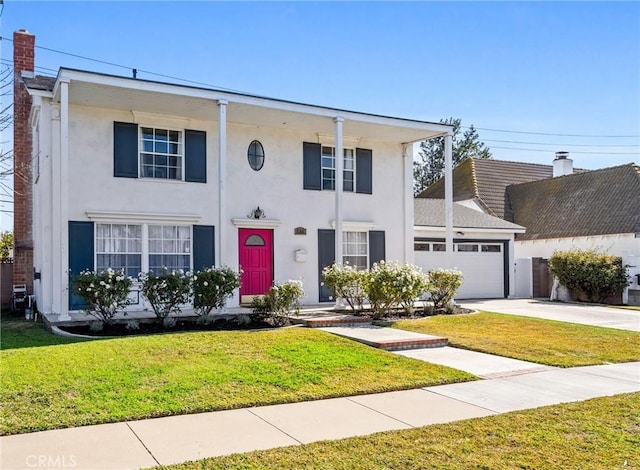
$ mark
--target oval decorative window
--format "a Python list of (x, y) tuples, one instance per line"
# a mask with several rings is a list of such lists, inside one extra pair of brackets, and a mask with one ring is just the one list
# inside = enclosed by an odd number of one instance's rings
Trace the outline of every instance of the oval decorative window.
[(245, 246), (265, 246), (265, 242), (263, 238), (259, 235), (253, 234), (248, 237), (245, 242)]
[(248, 161), (251, 167), (255, 171), (259, 171), (263, 167), (265, 158), (264, 149), (262, 145), (259, 141), (255, 140), (250, 143), (248, 150)]

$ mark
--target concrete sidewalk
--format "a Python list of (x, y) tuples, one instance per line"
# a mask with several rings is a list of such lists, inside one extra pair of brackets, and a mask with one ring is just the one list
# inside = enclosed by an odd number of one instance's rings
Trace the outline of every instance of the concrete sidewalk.
[(487, 299), (485, 300), (462, 300), (458, 302), (464, 307), (479, 310), (532, 317), (602, 327), (635, 331), (640, 331), (640, 311), (623, 309), (605, 306), (573, 303), (554, 302), (536, 299)]
[(176, 463), (208, 457), (368, 434), (381, 431), (395, 430), (484, 416), (535, 407), (630, 392), (640, 392), (640, 362), (565, 369), (548, 369), (543, 371), (464, 383), (394, 392), (314, 401), (144, 420), (0, 437), (0, 467), (5, 470), (44, 467), (87, 469), (134, 469)]

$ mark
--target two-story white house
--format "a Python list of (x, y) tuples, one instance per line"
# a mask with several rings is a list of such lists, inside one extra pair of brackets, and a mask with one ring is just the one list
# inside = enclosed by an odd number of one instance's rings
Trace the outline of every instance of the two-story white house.
[[(337, 260), (365, 268), (381, 259), (413, 261), (413, 217), (412, 170), (414, 142), (452, 133), (446, 125), (348, 111), (230, 92), (61, 68), (56, 77), (35, 76), (31, 70), (21, 70), (18, 78), (31, 99), (29, 119), (33, 223), (33, 287), (40, 311), (59, 314), (62, 320), (82, 305), (69, 289), (73, 276), (85, 269), (123, 268), (129, 276), (160, 268), (194, 270), (220, 264), (242, 269), (242, 287), (229, 306), (233, 306), (265, 292), (274, 281), (303, 280), (306, 305), (333, 300), (321, 283), (321, 269)], [(143, 308), (142, 300), (129, 308)], [(13, 47), (21, 48), (20, 37)]]

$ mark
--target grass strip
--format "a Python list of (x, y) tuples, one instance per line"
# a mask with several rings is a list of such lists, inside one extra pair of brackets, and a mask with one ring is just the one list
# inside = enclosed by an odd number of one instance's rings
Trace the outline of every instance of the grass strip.
[(414, 360), (376, 349), (320, 331), (301, 328), (234, 332), (195, 332), (119, 338), (1, 351), (2, 374), (0, 380), (0, 433), (7, 434), (172, 415), (390, 391), (471, 380), (475, 377), (462, 371)]
[(239, 469), (443, 469), (545, 469), (578, 468), (585, 470), (612, 468), (640, 469), (640, 393), (602, 398), (444, 424), (399, 431), (379, 433), (368, 436), (329, 441), (209, 459), (161, 468), (175, 470)]
[(571, 367), (636, 361), (640, 360), (640, 333), (526, 317), (486, 312), (480, 312), (473, 314), (435, 316), (416, 320), (406, 320), (395, 322), (392, 327), (411, 331), (435, 335), (446, 336), (452, 346), (558, 367)]

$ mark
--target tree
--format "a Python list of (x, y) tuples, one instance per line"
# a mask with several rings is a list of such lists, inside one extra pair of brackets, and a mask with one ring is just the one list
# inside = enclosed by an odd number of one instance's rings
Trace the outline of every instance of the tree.
[[(414, 179), (414, 194), (416, 195), (443, 176), (444, 172), (444, 136), (420, 143), (420, 161), (414, 161), (413, 167)], [(482, 158), (492, 158), (491, 152), (479, 138), (478, 132), (472, 124), (466, 131), (461, 133), (461, 119), (450, 118), (446, 119), (441, 119), (439, 123), (453, 125), (452, 160), (454, 167), (468, 157)]]
[(10, 252), (13, 248), (14, 240), (13, 233), (8, 231), (0, 233), (0, 259), (6, 259), (10, 258)]

